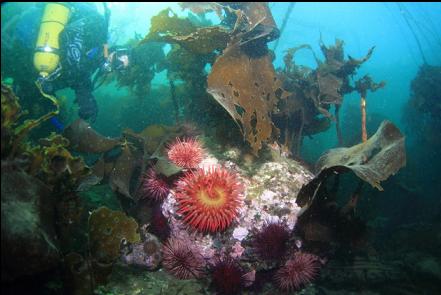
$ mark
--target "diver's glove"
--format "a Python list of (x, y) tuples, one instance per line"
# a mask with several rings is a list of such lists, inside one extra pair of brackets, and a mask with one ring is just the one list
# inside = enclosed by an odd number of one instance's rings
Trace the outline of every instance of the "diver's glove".
[(95, 122), (97, 116), (98, 110), (97, 104), (95, 99), (93, 95), (89, 92), (82, 91), (80, 90), (81, 91), (76, 91), (77, 101), (77, 102), (79, 106), (79, 117), (85, 120), (89, 120), (91, 122)]
[(106, 59), (106, 60), (102, 65), (100, 71), (103, 73), (108, 73), (112, 72), (112, 65), (110, 59)]

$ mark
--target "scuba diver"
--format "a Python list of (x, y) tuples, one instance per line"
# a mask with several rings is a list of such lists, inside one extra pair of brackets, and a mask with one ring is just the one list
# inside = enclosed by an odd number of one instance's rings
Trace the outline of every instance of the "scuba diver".
[[(23, 46), (34, 49), (33, 64), (38, 76), (36, 82), (40, 85), (43, 92), (53, 95), (58, 90), (69, 88), (74, 90), (79, 109), (79, 118), (93, 122), (97, 119), (98, 108), (93, 93), (97, 79), (93, 79), (94, 73), (96, 78), (114, 70), (123, 71), (129, 63), (127, 50), (109, 50), (107, 42), (110, 11), (104, 3), (104, 16), (99, 13), (95, 4), (88, 3), (56, 2), (36, 6), (33, 13), (29, 13), (16, 26), (16, 31), (21, 31), (26, 35), (34, 35), (27, 38), (18, 38), (28, 43)], [(35, 28), (36, 18), (41, 15), (41, 19), (38, 32)], [(52, 122), (58, 129), (57, 122)]]

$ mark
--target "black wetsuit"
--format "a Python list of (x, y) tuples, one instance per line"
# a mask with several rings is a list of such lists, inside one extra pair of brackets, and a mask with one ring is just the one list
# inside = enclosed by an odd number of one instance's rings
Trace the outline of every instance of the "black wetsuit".
[(85, 3), (72, 3), (72, 13), (68, 23), (60, 34), (59, 38), (60, 42), (60, 55), (61, 75), (56, 79), (45, 84), (44, 89), (50, 92), (69, 87), (73, 89), (76, 95), (76, 100), (79, 106), (79, 116), (84, 119), (88, 119), (95, 120), (98, 111), (96, 101), (92, 93), (93, 92), (92, 75), (104, 62), (103, 51), (103, 45), (106, 41), (107, 37), (107, 22), (103, 16), (99, 14), (94, 5)]
[[(81, 118), (94, 120), (97, 114), (97, 105), (93, 93), (92, 76), (97, 69), (104, 64), (103, 46), (106, 42), (107, 36), (108, 17), (101, 15), (94, 4), (88, 3), (76, 3), (70, 2), (71, 12), (68, 22), (63, 31), (59, 34), (60, 48), (59, 52), (61, 69), (58, 75), (49, 75), (53, 78), (43, 83), (43, 89), (46, 93), (53, 94), (58, 90), (71, 87), (75, 92)], [(19, 97), (22, 108), (31, 112), (31, 116), (40, 116), (52, 109), (52, 105), (45, 100), (40, 99), (41, 95), (34, 83), (39, 76), (33, 64), (33, 60), (37, 38), (46, 3), (38, 3), (28, 6), (18, 6), (19, 3), (8, 3), (6, 7), (1, 7), (16, 12), (15, 17), (11, 18), (2, 35), (2, 45), (1, 54), (3, 78), (9, 77), (13, 79), (13, 87), (15, 94)]]

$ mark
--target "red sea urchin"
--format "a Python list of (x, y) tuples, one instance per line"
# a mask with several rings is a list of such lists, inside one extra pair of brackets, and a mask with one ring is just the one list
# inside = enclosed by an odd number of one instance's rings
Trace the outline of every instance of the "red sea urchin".
[(290, 232), (288, 227), (284, 224), (280, 222), (275, 223), (268, 223), (264, 225), (261, 231), (257, 233), (255, 237), (253, 242), (253, 246), (257, 255), (262, 259), (267, 261), (274, 260), (278, 261), (278, 260), (282, 259), (286, 252), (287, 248), (287, 243), (289, 239)]
[(165, 199), (169, 192), (169, 187), (164, 176), (158, 175), (154, 169), (150, 168), (144, 176), (143, 183), (142, 185), (144, 193), (153, 199), (157, 201), (161, 201)]
[(243, 186), (237, 179), (236, 175), (221, 167), (212, 167), (207, 170), (199, 169), (196, 171), (187, 172), (178, 183), (176, 190), (176, 198), (179, 208), (177, 212), (183, 215), (183, 220), (186, 224), (195, 229), (202, 232), (212, 232), (221, 231), (227, 228), (238, 214), (238, 210), (242, 203), (241, 199), (241, 195), (243, 191)]
[(199, 141), (193, 138), (186, 138), (182, 140), (180, 138), (176, 138), (176, 139), (173, 143), (168, 146), (167, 155), (170, 161), (176, 165), (183, 168), (196, 168), (203, 159), (204, 151)]
[(163, 246), (163, 258), (162, 265), (171, 274), (180, 279), (188, 279), (201, 277), (204, 271), (205, 265), (205, 260), (200, 252), (191, 241), (171, 236)]
[(286, 291), (298, 290), (302, 286), (311, 282), (317, 274), (320, 266), (320, 264), (317, 256), (311, 254), (303, 253), (296, 253), (293, 257), (286, 262), (284, 266), (279, 269), (275, 275), (275, 281), (277, 285), (281, 290)]

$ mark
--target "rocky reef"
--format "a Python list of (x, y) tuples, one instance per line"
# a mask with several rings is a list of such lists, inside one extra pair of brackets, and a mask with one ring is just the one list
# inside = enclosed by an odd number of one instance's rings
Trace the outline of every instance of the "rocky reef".
[[(425, 283), (432, 292), (440, 278), (440, 234), (419, 224), (402, 226), (386, 241), (372, 237), (372, 232), (382, 228), (382, 218), (374, 217), (372, 201), (383, 188), (383, 183), (406, 165), (405, 137), (392, 122), (384, 121), (373, 136), (368, 137), (364, 127), (361, 144), (327, 150), (314, 165), (307, 165), (298, 158), (303, 136), (313, 135), (329, 129), (334, 119), (339, 137), (338, 111), (346, 94), (357, 91), (365, 104), (366, 92), (384, 88), (385, 82), (375, 83), (368, 75), (356, 81), (351, 78), (373, 52), (373, 47), (361, 59), (345, 58), (342, 39), (329, 46), (319, 41), (325, 60), (321, 61), (313, 54), (318, 68), (312, 69), (295, 65), (294, 56), (299, 49), (311, 49), (310, 45), (301, 45), (286, 51), (283, 69), (275, 69), (272, 63), (274, 56), (266, 44), (280, 35), (267, 3), (210, 3), (180, 4), (196, 14), (184, 19), (168, 9), (151, 18), (151, 30), (143, 40), (138, 37), (130, 42), (134, 47), (134, 66), (123, 76), (114, 76), (120, 87), (128, 87), (137, 99), (148, 96), (155, 73), (166, 68), (175, 121), (173, 126), (156, 124), (121, 130), (115, 137), (108, 137), (96, 131), (92, 125), (81, 119), (71, 122), (60, 135), (53, 133), (34, 143), (25, 138), (32, 129), (59, 112), (55, 97), (45, 95), (57, 109), (35, 120), (22, 121), (25, 114), (11, 89), (2, 84), (2, 199), (2, 282), (19, 294), (29, 292), (23, 282), (48, 274), (45, 281), (36, 283), (47, 293), (84, 295), (90, 294), (359, 294), (362, 288), (368, 294), (404, 294), (417, 291)], [(431, 94), (420, 96), (420, 77), (414, 84), (415, 94), (412, 104), (434, 117), (438, 109), (429, 107), (436, 103)], [(216, 12), (223, 25), (214, 26), (202, 16), (207, 12)], [(419, 73), (423, 77), (440, 69), (427, 67)], [(408, 273), (422, 282), (409, 284)], [(164, 42), (172, 45), (166, 55), (162, 49)], [(336, 114), (329, 113), (333, 105)]]

